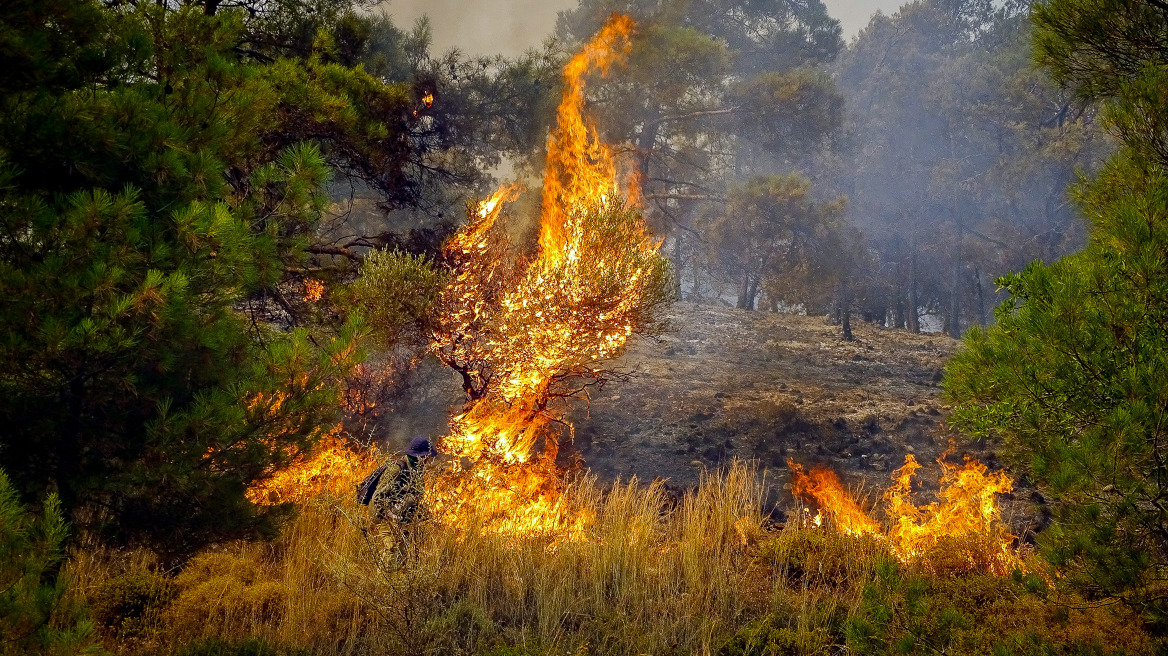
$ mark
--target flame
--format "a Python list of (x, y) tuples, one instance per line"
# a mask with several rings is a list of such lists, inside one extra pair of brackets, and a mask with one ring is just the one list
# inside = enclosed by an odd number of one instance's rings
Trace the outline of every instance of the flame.
[(629, 16), (615, 14), (582, 50), (574, 56), (564, 68), (565, 87), (557, 113), (558, 129), (548, 140), (548, 160), (544, 175), (542, 219), (539, 241), (541, 248), (555, 264), (561, 256), (573, 253), (566, 247), (574, 222), (572, 208), (600, 203), (617, 196), (615, 165), (610, 147), (601, 141), (594, 127), (583, 120), (584, 94), (583, 75), (595, 67), (604, 75), (616, 58), (626, 56), (631, 47), (630, 37), (635, 25)]
[[(843, 488), (835, 473), (822, 467), (815, 467), (806, 473), (802, 466), (789, 459), (787, 462), (793, 473), (792, 492), (797, 496), (814, 501), (819, 507), (821, 513), (825, 512), (839, 530), (848, 535), (861, 535), (878, 533), (880, 529), (879, 524), (868, 516)], [(819, 526), (823, 520), (820, 513), (812, 521), (815, 526)]]
[[(801, 465), (787, 460), (793, 474), (792, 489), (794, 494), (817, 505), (840, 532), (850, 535), (870, 535), (887, 540), (894, 555), (903, 562), (917, 562), (942, 550), (962, 552), (950, 555), (964, 561), (963, 566), (1005, 575), (1022, 564), (1013, 546), (1014, 538), (1003, 524), (995, 495), (1012, 492), (1012, 480), (1004, 471), (990, 472), (987, 466), (967, 456), (963, 465), (954, 465), (945, 461), (944, 455), (937, 460), (943, 470), (940, 482), (939, 501), (922, 506), (915, 505), (910, 498), (912, 478), (921, 467), (913, 455), (907, 454), (904, 465), (893, 473), (893, 484), (884, 495), (891, 527), (885, 532), (843, 488), (834, 472), (817, 467), (806, 473)], [(811, 522), (818, 527), (820, 514)]]
[(278, 471), (263, 483), (253, 486), (246, 491), (247, 498), (254, 503), (265, 505), (293, 502), (303, 502), (323, 492), (331, 493), (336, 496), (351, 496), (355, 485), (380, 464), (383, 459), (376, 448), (354, 448), (343, 438), (340, 426), (335, 426), (322, 440), (315, 450), (307, 456)]
[(315, 279), (309, 279), (304, 282), (304, 292), (303, 297), (306, 302), (318, 302), (323, 296), (325, 289), (323, 282)]
[(431, 108), (433, 104), (434, 100), (434, 94), (430, 91), (426, 91), (422, 98), (422, 103), (425, 108)]
[(513, 265), (505, 235), (494, 229), (505, 204), (520, 192), (518, 185), (505, 186), (468, 211), (468, 224), (445, 246), (444, 257), (454, 276), (440, 297), (441, 319), (430, 350), (462, 375), (468, 406), (450, 421), (450, 432), (440, 442), (442, 451), (458, 457), (441, 476), (428, 479), (425, 502), (435, 518), (458, 523), (470, 506), (490, 517), (483, 529), (508, 534), (539, 532), (572, 533), (587, 523), (587, 516), (567, 507), (565, 471), (556, 461), (561, 433), (571, 429), (549, 402), (579, 392), (570, 388), (570, 381), (595, 380), (602, 374), (589, 363), (618, 355), (630, 336), (644, 329), (646, 292), (661, 264), (658, 241), (650, 237), (639, 213), (628, 211), (627, 188), (622, 194), (612, 153), (584, 117), (584, 76), (593, 69), (603, 73), (628, 52), (633, 20), (615, 13), (604, 27), (564, 68), (565, 88), (557, 114), (558, 125), (549, 138), (543, 187), (538, 254), (534, 259)]

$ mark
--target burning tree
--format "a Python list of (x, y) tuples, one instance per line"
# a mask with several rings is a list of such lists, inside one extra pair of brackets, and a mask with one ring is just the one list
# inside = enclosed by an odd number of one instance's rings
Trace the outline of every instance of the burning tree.
[(593, 69), (603, 73), (628, 53), (634, 23), (628, 17), (614, 14), (603, 28), (564, 68), (564, 93), (557, 113), (558, 125), (549, 138), (537, 255), (528, 261), (516, 256), (499, 221), (505, 204), (519, 193), (516, 185), (505, 187), (470, 211), (469, 223), (443, 249), (452, 280), (439, 296), (440, 318), (430, 350), (461, 376), (467, 404), (450, 422), (450, 433), (441, 440), (442, 450), (459, 458), (426, 488), (427, 504), (437, 518), (457, 521), (468, 503), (493, 511), (487, 530), (515, 533), (562, 529), (577, 520), (562, 508), (566, 473), (557, 460), (561, 440), (570, 429), (556, 401), (581, 395), (613, 374), (596, 363), (620, 354), (630, 336), (659, 330), (658, 311), (669, 298), (669, 269), (635, 204), (636, 179), (621, 179), (614, 155), (584, 116), (584, 77)]

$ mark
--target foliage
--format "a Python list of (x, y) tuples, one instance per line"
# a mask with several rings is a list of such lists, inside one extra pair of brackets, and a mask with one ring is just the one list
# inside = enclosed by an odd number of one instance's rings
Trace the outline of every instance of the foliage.
[(357, 279), (351, 284), (352, 308), (363, 316), (372, 338), (385, 345), (427, 343), (434, 321), (433, 310), (445, 281), (441, 272), (424, 257), (398, 251), (374, 251), (364, 259)]
[(692, 271), (695, 298), (701, 297), (702, 277), (716, 272), (717, 280), (739, 285), (745, 277), (730, 263), (729, 271), (712, 268), (721, 252), (705, 246), (716, 238), (712, 220), (725, 214), (727, 191), (746, 177), (791, 172), (806, 164), (810, 154), (828, 146), (843, 119), (843, 100), (823, 68), (842, 48), (839, 23), (830, 17), (822, 2), (716, 0), (654, 2), (585, 0), (573, 11), (561, 13), (556, 34), (567, 41), (581, 41), (593, 32), (611, 11), (629, 13), (640, 25), (627, 66), (614, 70), (594, 94), (599, 126), (609, 142), (630, 144), (632, 167), (639, 172), (648, 219), (666, 240), (665, 249), (679, 274), (687, 268)]
[(1085, 207), (1096, 229), (1087, 250), (1048, 266), (1033, 264), (1023, 272), (1000, 279), (1012, 298), (998, 310), (999, 328), (970, 333), (967, 349), (952, 362), (946, 378), (946, 392), (961, 403), (955, 416), (958, 424), (980, 435), (1002, 435), (1059, 510), (1059, 521), (1042, 536), (1046, 554), (1058, 566), (1074, 566), (1068, 574), (1094, 594), (1115, 595), (1144, 610), (1157, 624), (1168, 620), (1161, 583), (1168, 568), (1164, 535), (1168, 518), (1160, 508), (1164, 442), (1161, 396), (1168, 385), (1162, 374), (1168, 355), (1163, 326), (1168, 311), (1164, 249), (1168, 241), (1168, 176), (1115, 163), (1088, 193)]
[(1055, 654), (1078, 655), (1144, 653), (1152, 648), (1145, 634), (1133, 625), (1129, 614), (1104, 612), (1089, 614), (1041, 598), (1044, 584), (1034, 575), (1012, 579), (983, 574), (957, 577), (927, 577), (900, 570), (891, 560), (877, 566), (875, 580), (864, 587), (862, 603), (845, 628), (848, 647), (864, 654), (920, 654), (941, 652), (955, 654)]
[(247, 638), (240, 640), (226, 640), (213, 638), (194, 641), (178, 651), (176, 656), (308, 656), (308, 650), (291, 649), (276, 646), (261, 638)]
[(1164, 397), (1168, 384), (1163, 372), (1168, 352), (1164, 323), (1168, 315), (1168, 290), (1165, 286), (1168, 238), (1168, 182), (1161, 145), (1168, 131), (1158, 99), (1168, 77), (1168, 69), (1155, 51), (1139, 51), (1140, 29), (1157, 29), (1164, 21), (1163, 10), (1151, 5), (1058, 1), (1036, 10), (1038, 58), (1082, 96), (1107, 100), (1107, 120), (1119, 130), (1123, 147), (1094, 181), (1082, 183), (1076, 194), (1093, 230), (1086, 250), (1049, 265), (1035, 263), (998, 281), (1011, 297), (998, 310), (999, 327), (970, 334), (965, 351), (953, 362), (946, 378), (946, 392), (957, 404), (956, 423), (980, 436), (1000, 436), (1054, 506), (1057, 521), (1040, 537), (1044, 555), (1062, 571), (1063, 579), (1094, 599), (1116, 598), (1136, 609), (1156, 628), (1168, 627), (1168, 606), (1163, 585), (1168, 569), (1168, 514), (1163, 510), (1165, 466)]
[(814, 180), (824, 180), (828, 191), (849, 196), (849, 219), (867, 234), (871, 256), (861, 269), (866, 280), (862, 308), (876, 320), (919, 331), (923, 313), (937, 316), (948, 334), (959, 336), (967, 325), (990, 323), (995, 297), (993, 278), (1039, 257), (1049, 262), (1083, 246), (1084, 227), (1065, 194), (1078, 169), (1096, 170), (1114, 145), (1097, 120), (1097, 106), (1076, 98), (1033, 67), (1028, 2), (989, 3), (978, 0), (931, 0), (907, 4), (891, 15), (877, 14), (835, 62), (838, 83), (849, 104), (840, 154), (826, 153), (812, 169)]
[(845, 273), (840, 266), (846, 261), (837, 245), (845, 228), (840, 221), (845, 205), (843, 199), (823, 204), (812, 199), (809, 179), (797, 174), (786, 175), (757, 176), (729, 190), (724, 214), (713, 222), (710, 229), (714, 247), (718, 252), (718, 259), (740, 283), (738, 306), (754, 310), (756, 297), (764, 290), (770, 304), (805, 305), (814, 310), (826, 305)]
[[(145, 540), (174, 553), (210, 540), (270, 531), (289, 508), (256, 509), (243, 496), (245, 489), (314, 444), (337, 405), (337, 381), (355, 362), (356, 325), (312, 338), (302, 331), (278, 333), (263, 324), (265, 303), (282, 298), (279, 286), (302, 265), (325, 206), (329, 166), (358, 171), (374, 187), (398, 190), (408, 101), (403, 92), (315, 51), (304, 59), (246, 54), (249, 23), (238, 10), (209, 15), (193, 7), (151, 3), (113, 7), (82, 1), (71, 6), (81, 19), (57, 22), (7, 3), (2, 10), (8, 41), (26, 44), (16, 53), (24, 58), (77, 57), (34, 79), (13, 80), (0, 105), (0, 354), (13, 365), (0, 372), (0, 417), (6, 425), (0, 455), (27, 494), (53, 487), (80, 525), (126, 540)], [(79, 46), (62, 51), (32, 46), (55, 42), (39, 34), (74, 29)]]
[(155, 572), (138, 570), (108, 579), (91, 598), (94, 619), (119, 640), (130, 638), (155, 638), (162, 625), (163, 613), (175, 595), (175, 585), (168, 576)]
[(98, 654), (93, 625), (84, 615), (83, 610), (67, 598), (67, 579), (58, 573), (65, 558), (64, 545), (68, 531), (56, 495), (46, 497), (38, 517), (21, 505), (17, 492), (4, 471), (0, 469), (0, 636), (0, 656), (35, 655)]

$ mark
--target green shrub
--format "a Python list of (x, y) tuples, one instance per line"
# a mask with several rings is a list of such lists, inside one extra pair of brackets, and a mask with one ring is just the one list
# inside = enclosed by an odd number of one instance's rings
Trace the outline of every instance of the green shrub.
[(879, 565), (875, 581), (866, 586), (860, 608), (846, 624), (847, 645), (854, 652), (868, 654), (934, 654), (1016, 656), (1073, 656), (1153, 653), (1155, 648), (1135, 614), (1121, 607), (1091, 607), (1078, 601), (1062, 605), (1041, 596), (1045, 587), (1032, 576), (1008, 578), (986, 574), (942, 577), (917, 575), (903, 570), (892, 561)]
[(136, 638), (149, 639), (157, 636), (163, 626), (163, 613), (175, 596), (175, 586), (169, 577), (159, 573), (147, 571), (134, 571), (110, 579), (103, 584), (91, 600), (95, 619), (113, 635), (119, 638)]
[(775, 617), (767, 617), (752, 623), (740, 630), (718, 650), (718, 656), (791, 656), (827, 653), (834, 641), (828, 631), (820, 627), (812, 629), (795, 629), (776, 625)]
[(85, 609), (67, 599), (67, 580), (58, 572), (65, 558), (63, 546), (68, 530), (63, 518), (57, 496), (53, 493), (44, 502), (39, 516), (33, 515), (22, 505), (7, 475), (0, 469), (0, 656), (24, 656), (84, 654), (98, 653), (92, 623), (85, 618)]
[(483, 608), (467, 600), (458, 600), (449, 605), (443, 612), (427, 622), (424, 628), (427, 634), (434, 637), (433, 644), (443, 653), (470, 653), (480, 645), (489, 644), (499, 633), (498, 628)]

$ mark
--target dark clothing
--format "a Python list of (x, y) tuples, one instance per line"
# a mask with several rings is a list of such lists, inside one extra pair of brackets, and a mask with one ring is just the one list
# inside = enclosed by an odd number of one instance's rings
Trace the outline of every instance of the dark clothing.
[(368, 505), (372, 498), (381, 478), (388, 466), (387, 464), (383, 464), (372, 473), (360, 482), (357, 486), (356, 493), (357, 499), (360, 505)]
[(408, 455), (386, 467), (378, 482), (370, 502), (370, 515), (376, 521), (394, 520), (400, 523), (411, 521), (416, 518), (422, 495), (423, 480), (421, 475), (422, 463), (420, 458)]

